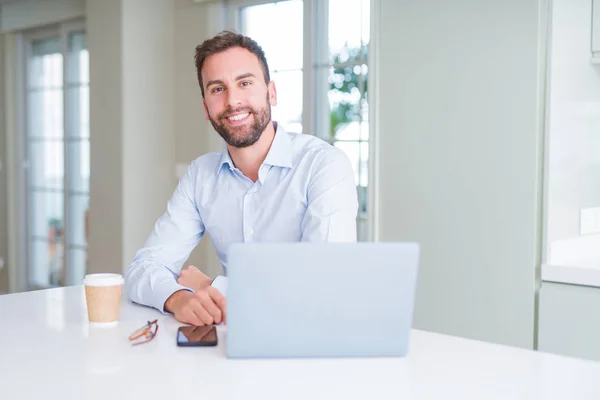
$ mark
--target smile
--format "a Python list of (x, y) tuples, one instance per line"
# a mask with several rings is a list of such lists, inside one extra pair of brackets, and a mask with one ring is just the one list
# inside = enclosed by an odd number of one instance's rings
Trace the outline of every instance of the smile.
[(243, 114), (239, 114), (227, 117), (228, 120), (233, 121), (240, 121), (248, 117), (249, 113), (241, 113)]

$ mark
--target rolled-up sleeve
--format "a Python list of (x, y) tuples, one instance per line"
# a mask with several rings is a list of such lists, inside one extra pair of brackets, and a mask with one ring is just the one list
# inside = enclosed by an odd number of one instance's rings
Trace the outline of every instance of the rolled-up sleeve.
[(201, 217), (195, 203), (195, 185), (197, 172), (196, 163), (192, 163), (185, 174), (180, 180), (172, 196), (168, 202), (166, 211), (156, 222), (153, 230), (143, 247), (137, 253), (134, 259), (125, 272), (126, 291), (130, 300), (137, 303), (153, 307), (164, 313), (164, 303), (173, 293), (179, 290), (191, 290), (176, 283), (183, 264), (191, 252), (197, 245), (203, 236), (205, 228)]
[(302, 242), (357, 242), (356, 220), (358, 209), (358, 199), (353, 170), (347, 155), (337, 148), (331, 148), (323, 154), (310, 181), (307, 191), (307, 207), (302, 223)]

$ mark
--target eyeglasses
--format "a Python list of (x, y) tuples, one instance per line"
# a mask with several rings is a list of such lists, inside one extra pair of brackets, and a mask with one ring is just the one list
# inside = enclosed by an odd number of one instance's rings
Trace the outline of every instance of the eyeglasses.
[(149, 342), (156, 336), (158, 329), (158, 325), (157, 320), (153, 320), (155, 321), (150, 321), (144, 326), (137, 330), (132, 334), (130, 335), (129, 340), (132, 341), (139, 340), (136, 342), (132, 343), (132, 345), (137, 345)]

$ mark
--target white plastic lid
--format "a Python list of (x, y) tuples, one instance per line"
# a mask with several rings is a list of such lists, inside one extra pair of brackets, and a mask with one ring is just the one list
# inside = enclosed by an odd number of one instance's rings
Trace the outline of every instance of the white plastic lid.
[(122, 275), (114, 273), (98, 273), (96, 274), (89, 274), (84, 277), (83, 284), (86, 286), (113, 286), (120, 285), (124, 284), (124, 279)]

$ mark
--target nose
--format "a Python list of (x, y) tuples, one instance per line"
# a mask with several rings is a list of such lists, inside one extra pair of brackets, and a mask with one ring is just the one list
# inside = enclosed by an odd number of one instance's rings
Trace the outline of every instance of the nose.
[(235, 87), (228, 89), (227, 103), (230, 108), (234, 109), (242, 105), (241, 94), (241, 92)]

